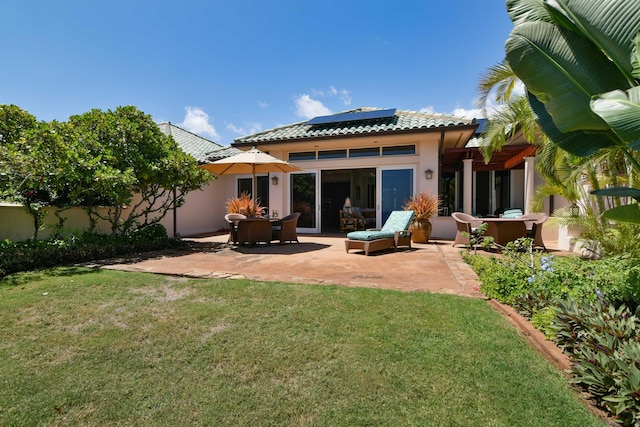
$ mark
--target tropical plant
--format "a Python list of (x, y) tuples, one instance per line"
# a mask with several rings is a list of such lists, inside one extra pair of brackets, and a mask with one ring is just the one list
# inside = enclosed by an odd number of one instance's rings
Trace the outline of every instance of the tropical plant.
[(403, 206), (403, 210), (410, 210), (414, 212), (412, 220), (413, 223), (427, 222), (438, 213), (441, 201), (439, 195), (426, 192), (414, 194), (409, 200), (406, 200)]
[(238, 197), (232, 198), (227, 200), (226, 205), (227, 213), (236, 213), (244, 215), (248, 217), (262, 217), (264, 208), (261, 206), (259, 200), (252, 199), (248, 193), (244, 192)]
[[(640, 198), (640, 194), (635, 177), (640, 170), (637, 151), (640, 146), (640, 15), (640, 3), (634, 0), (603, 1), (599, 2), (558, 0), (551, 1), (529, 0), (507, 0), (507, 8), (514, 28), (506, 44), (507, 61), (527, 88), (529, 101), (541, 128), (554, 144), (576, 156), (587, 157), (601, 150), (622, 155), (626, 163), (636, 173), (629, 173), (628, 187), (614, 186), (594, 190), (592, 194), (621, 197), (623, 202), (604, 213), (606, 218), (618, 221), (640, 223), (640, 210), (637, 202)], [(629, 203), (633, 198), (637, 203)]]

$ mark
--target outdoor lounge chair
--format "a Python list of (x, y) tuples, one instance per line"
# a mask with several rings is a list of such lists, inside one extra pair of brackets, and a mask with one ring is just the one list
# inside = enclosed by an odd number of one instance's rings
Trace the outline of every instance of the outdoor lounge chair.
[(368, 257), (370, 252), (392, 248), (397, 249), (398, 246), (406, 246), (411, 247), (411, 233), (408, 228), (414, 215), (414, 211), (393, 211), (388, 218), (383, 226), (381, 230), (374, 230), (354, 231), (347, 234), (347, 240), (345, 240), (345, 247), (348, 254), (350, 249), (362, 249)]
[[(470, 236), (474, 236), (477, 234), (477, 230), (482, 224), (482, 220), (476, 218), (468, 214), (460, 212), (455, 212), (450, 215), (455, 220), (457, 229), (455, 239), (452, 246), (454, 246), (457, 244), (461, 244), (470, 245)], [(462, 234), (467, 233), (468, 235)]]
[(296, 212), (282, 218), (281, 220), (273, 222), (272, 225), (272, 240), (277, 240), (281, 243), (290, 242), (294, 242), (299, 243), (296, 230), (297, 226), (298, 219), (302, 213)]

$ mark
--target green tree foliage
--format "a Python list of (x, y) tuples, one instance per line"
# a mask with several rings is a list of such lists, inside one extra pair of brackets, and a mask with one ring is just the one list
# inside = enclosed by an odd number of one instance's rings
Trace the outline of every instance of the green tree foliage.
[[(139, 229), (158, 222), (175, 206), (182, 206), (186, 193), (200, 188), (211, 180), (211, 175), (199, 167), (195, 159), (184, 153), (170, 136), (164, 135), (150, 117), (131, 105), (104, 112), (96, 109), (81, 115), (71, 117), (69, 122), (80, 136), (81, 145), (88, 151), (88, 160), (83, 166), (82, 176), (91, 178), (92, 185), (87, 187), (81, 198), (92, 214), (110, 221), (113, 234)], [(110, 207), (105, 217), (96, 207), (101, 205)]]
[(25, 134), (28, 130), (35, 128), (37, 121), (34, 116), (14, 105), (0, 105), (0, 199), (9, 199), (21, 188), (19, 179), (24, 178), (23, 172), (25, 168), (23, 162), (19, 162), (15, 158), (17, 146), (20, 142), (24, 140)]
[[(34, 240), (41, 225), (46, 206), (55, 206), (59, 229), (64, 223), (63, 210), (79, 205), (86, 208), (93, 224), (98, 217), (109, 221), (114, 235), (144, 228), (161, 220), (171, 208), (183, 205), (186, 193), (200, 188), (211, 179), (211, 175), (199, 167), (196, 161), (182, 151), (171, 137), (164, 135), (150, 117), (131, 106), (119, 107), (114, 111), (93, 110), (84, 114), (71, 117), (68, 122), (37, 122), (33, 116), (15, 106), (0, 105), (0, 178), (0, 198), (22, 203), (34, 219)], [(107, 214), (99, 207), (107, 207)]]

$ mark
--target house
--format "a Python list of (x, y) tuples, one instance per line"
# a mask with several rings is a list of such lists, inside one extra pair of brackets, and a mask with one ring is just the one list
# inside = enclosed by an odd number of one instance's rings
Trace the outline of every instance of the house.
[[(518, 207), (528, 212), (536, 180), (534, 169), (535, 147), (516, 139), (486, 164), (479, 153), (481, 120), (404, 110), (361, 107), (236, 138), (232, 146), (239, 149), (256, 148), (301, 167), (302, 171), (288, 174), (276, 173), (258, 176), (257, 195), (269, 209), (284, 213), (302, 212), (298, 224), (299, 232), (314, 233), (338, 232), (340, 223), (339, 212), (347, 198), (378, 226), (382, 225), (392, 210), (402, 209), (403, 202), (418, 192), (439, 193), (443, 201), (441, 214), (433, 220), (433, 237), (454, 238), (456, 225), (449, 215), (456, 210), (479, 215), (493, 214), (501, 209)], [(251, 176), (235, 176), (232, 184), (234, 192), (251, 191)]]

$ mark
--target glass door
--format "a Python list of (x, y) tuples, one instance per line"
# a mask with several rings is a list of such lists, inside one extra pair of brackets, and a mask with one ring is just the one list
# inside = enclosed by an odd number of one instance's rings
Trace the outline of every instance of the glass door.
[(294, 173), (290, 174), (290, 213), (299, 212), (301, 214), (298, 220), (297, 227), (298, 231), (303, 232), (308, 232), (312, 233), (318, 231), (317, 220), (318, 211), (317, 208), (317, 174), (314, 172), (307, 172), (303, 173)]
[(390, 168), (381, 170), (381, 183), (380, 187), (381, 213), (380, 222), (379, 226), (383, 225), (393, 210), (403, 210), (403, 206), (406, 200), (409, 200), (413, 194), (414, 182), (414, 168)]

